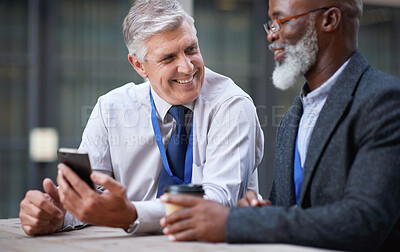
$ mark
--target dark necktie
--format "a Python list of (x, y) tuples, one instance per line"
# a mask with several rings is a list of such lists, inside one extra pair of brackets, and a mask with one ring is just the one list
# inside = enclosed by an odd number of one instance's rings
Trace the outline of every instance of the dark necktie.
[[(180, 105), (178, 106), (172, 106), (168, 113), (175, 119), (177, 123), (175, 131), (172, 136), (168, 144), (166, 153), (169, 165), (172, 173), (183, 181), (184, 180), (185, 166), (185, 161), (187, 146), (187, 137), (184, 122), (186, 108)], [(160, 180), (158, 189), (157, 196), (158, 197), (163, 194), (164, 188), (169, 185), (177, 184), (177, 182), (169, 176), (164, 167), (163, 167), (161, 171)]]

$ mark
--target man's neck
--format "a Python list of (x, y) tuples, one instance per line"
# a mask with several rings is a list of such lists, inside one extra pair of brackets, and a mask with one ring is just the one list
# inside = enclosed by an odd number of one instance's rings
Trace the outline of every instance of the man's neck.
[(338, 55), (330, 55), (328, 54), (320, 57), (314, 67), (310, 71), (305, 74), (305, 77), (309, 86), (309, 90), (310, 92), (318, 88), (330, 78), (349, 58), (353, 55), (355, 51), (354, 52)]

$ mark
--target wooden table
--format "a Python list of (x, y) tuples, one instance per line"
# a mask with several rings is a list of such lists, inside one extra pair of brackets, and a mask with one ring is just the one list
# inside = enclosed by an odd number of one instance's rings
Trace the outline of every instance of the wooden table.
[(123, 230), (105, 227), (97, 227), (93, 226), (78, 230), (67, 232), (62, 232), (44, 236), (33, 237), (27, 236), (23, 231), (19, 219), (0, 219), (0, 251), (5, 252), (14, 251), (45, 252), (49, 251), (60, 252), (90, 251), (97, 252), (105, 251), (122, 252), (126, 251), (133, 252), (149, 252), (154, 251), (177, 252), (199, 252), (204, 251), (208, 252), (233, 251), (241, 252), (262, 251), (274, 252), (283, 251), (303, 252), (310, 251), (329, 251), (326, 250), (297, 246), (278, 244), (238, 244), (217, 243), (195, 242), (173, 242), (169, 240), (167, 236), (161, 235), (135, 236), (127, 235)]

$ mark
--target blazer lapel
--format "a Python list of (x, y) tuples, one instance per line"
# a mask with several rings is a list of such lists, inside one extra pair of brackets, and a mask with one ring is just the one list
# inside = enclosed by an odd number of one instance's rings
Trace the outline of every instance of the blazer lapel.
[(331, 90), (315, 125), (310, 141), (305, 162), (304, 169), (303, 179), (300, 198), (300, 205), (302, 204), (310, 183), (313, 174), (317, 166), (318, 161), (322, 155), (324, 150), (339, 122), (353, 98), (353, 93), (363, 72), (368, 68), (369, 64), (361, 55), (358, 51), (356, 51), (347, 66), (334, 85)]
[(296, 97), (293, 105), (284, 118), (279, 128), (277, 136), (277, 145), (275, 158), (275, 182), (276, 192), (279, 200), (278, 204), (288, 206), (292, 205), (296, 203), (293, 175), (294, 154), (295, 148), (295, 140), (297, 135), (298, 127), (303, 111), (302, 103), (300, 97)]

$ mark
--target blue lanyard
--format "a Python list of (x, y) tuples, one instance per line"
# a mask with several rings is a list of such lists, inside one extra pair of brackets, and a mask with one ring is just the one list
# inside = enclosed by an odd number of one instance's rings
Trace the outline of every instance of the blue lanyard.
[(301, 166), (300, 157), (298, 149), (298, 138), (296, 137), (295, 149), (294, 166), (294, 182), (295, 186), (296, 202), (297, 206), (299, 204), (301, 189), (303, 177), (303, 173), (304, 171), (302, 167)]
[(162, 141), (162, 137), (159, 126), (157, 118), (156, 113), (154, 102), (150, 88), (150, 95), (152, 111), (151, 114), (151, 118), (153, 129), (158, 147), (161, 155), (163, 166), (166, 171), (171, 178), (180, 184), (187, 184), (191, 182), (192, 175), (193, 153), (193, 119), (192, 122), (191, 127), (186, 154), (185, 159), (185, 164), (184, 181), (174, 175), (171, 171), (166, 154), (165, 148)]

